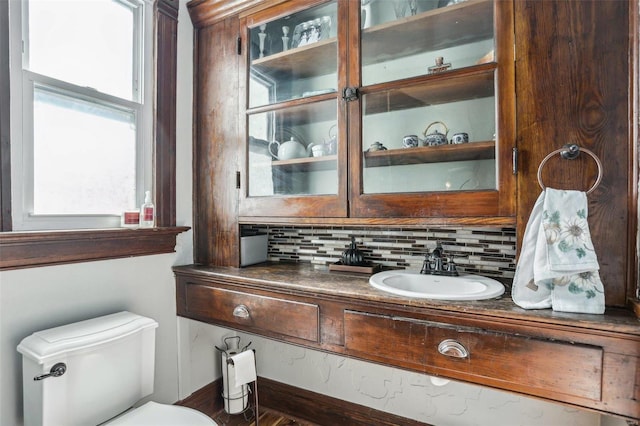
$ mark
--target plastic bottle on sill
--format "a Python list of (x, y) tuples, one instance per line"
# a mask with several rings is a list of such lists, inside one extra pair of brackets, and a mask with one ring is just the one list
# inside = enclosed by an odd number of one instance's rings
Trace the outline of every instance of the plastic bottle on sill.
[(140, 214), (140, 228), (153, 228), (155, 225), (155, 207), (151, 199), (150, 191), (146, 191), (144, 203), (141, 207)]

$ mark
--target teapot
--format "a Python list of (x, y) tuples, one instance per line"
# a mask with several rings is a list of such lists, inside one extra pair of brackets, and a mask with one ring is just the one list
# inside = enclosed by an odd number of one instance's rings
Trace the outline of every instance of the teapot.
[[(274, 140), (270, 142), (268, 147), (269, 151), (274, 158), (278, 160), (287, 160), (304, 157), (308, 156), (307, 150), (302, 143), (298, 142), (293, 136), (289, 141), (282, 143)], [(274, 144), (277, 148), (277, 152), (274, 154), (272, 147)]]
[[(425, 146), (436, 146), (446, 144), (448, 143), (447, 133), (448, 135), (449, 130), (443, 122), (437, 121), (430, 124), (425, 130), (423, 134), (425, 136), (424, 143)], [(445, 133), (441, 133), (436, 129), (434, 133), (428, 133), (429, 129), (436, 124), (440, 124), (444, 129)]]
[(373, 143), (370, 146), (365, 152), (382, 151), (387, 149), (381, 142), (377, 141)]

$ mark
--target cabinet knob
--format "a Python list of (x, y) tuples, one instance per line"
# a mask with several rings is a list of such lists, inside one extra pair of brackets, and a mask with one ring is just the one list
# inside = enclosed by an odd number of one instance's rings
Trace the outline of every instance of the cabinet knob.
[(452, 339), (446, 339), (441, 342), (438, 346), (438, 352), (443, 355), (450, 357), (457, 358), (468, 358), (469, 354), (468, 350), (466, 349), (464, 345), (457, 341)]
[(244, 305), (240, 305), (236, 306), (233, 311), (233, 316), (238, 318), (247, 319), (251, 316), (250, 315), (248, 308)]

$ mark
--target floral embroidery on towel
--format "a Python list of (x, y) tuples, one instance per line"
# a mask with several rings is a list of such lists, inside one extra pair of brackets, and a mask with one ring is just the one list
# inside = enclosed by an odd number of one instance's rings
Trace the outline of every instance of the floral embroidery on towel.
[[(573, 217), (563, 218), (559, 210), (551, 212), (543, 211), (543, 224), (547, 245), (551, 247), (555, 245), (559, 251), (567, 255), (574, 254), (577, 259), (584, 259), (588, 251), (593, 251), (593, 248), (588, 246), (591, 241), (588, 227), (587, 216), (585, 209), (579, 209)], [(599, 278), (596, 271), (587, 271), (580, 273), (561, 276), (547, 281), (546, 285), (551, 291), (556, 286), (568, 286), (567, 290), (571, 293), (577, 295), (583, 293), (587, 300), (596, 297), (596, 292), (602, 292), (598, 287)]]
[(568, 291), (573, 294), (579, 294), (584, 293), (584, 296), (588, 299), (596, 297), (597, 293), (603, 293), (603, 291), (598, 288), (599, 277), (596, 271), (588, 271), (577, 274), (561, 276), (562, 277), (555, 278), (546, 282), (547, 288), (552, 290), (557, 286), (568, 286)]
[(546, 209), (543, 213), (543, 226), (548, 246), (556, 245), (561, 252), (568, 253), (573, 250), (578, 259), (585, 258), (587, 250), (593, 251), (593, 247), (588, 247), (587, 243), (591, 241), (586, 216), (585, 209), (581, 209), (576, 212), (576, 216), (564, 220), (562, 225), (561, 213), (557, 210), (550, 214)]

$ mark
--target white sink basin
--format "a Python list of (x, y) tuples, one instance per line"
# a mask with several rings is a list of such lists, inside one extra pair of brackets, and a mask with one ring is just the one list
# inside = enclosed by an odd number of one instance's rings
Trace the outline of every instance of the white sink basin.
[(503, 294), (505, 289), (501, 283), (493, 279), (477, 275), (467, 274), (462, 274), (458, 277), (430, 275), (402, 270), (391, 270), (377, 273), (370, 277), (370, 284), (374, 287), (383, 291), (402, 296), (443, 300), (481, 300), (495, 298)]

